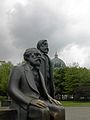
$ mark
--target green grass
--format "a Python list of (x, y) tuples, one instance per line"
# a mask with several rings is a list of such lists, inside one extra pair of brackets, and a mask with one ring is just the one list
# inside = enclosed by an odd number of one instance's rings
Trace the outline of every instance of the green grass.
[(81, 102), (69, 101), (61, 101), (61, 103), (62, 103), (64, 107), (90, 107), (90, 102)]

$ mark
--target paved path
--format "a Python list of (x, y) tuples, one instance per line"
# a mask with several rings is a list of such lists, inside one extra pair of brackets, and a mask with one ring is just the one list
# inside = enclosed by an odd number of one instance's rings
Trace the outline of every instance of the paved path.
[(90, 120), (90, 107), (67, 107), (65, 108), (66, 116), (66, 120)]

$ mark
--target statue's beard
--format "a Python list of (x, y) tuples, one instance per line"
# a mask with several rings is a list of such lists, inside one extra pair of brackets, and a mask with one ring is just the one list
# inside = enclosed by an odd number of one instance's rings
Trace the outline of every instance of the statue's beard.
[(45, 48), (44, 50), (41, 50), (42, 52), (48, 54), (49, 50), (49, 48)]
[(39, 67), (41, 63), (41, 59), (35, 59), (35, 60), (31, 62), (32, 61), (28, 62), (33, 66), (35, 67), (38, 66)]
[(41, 64), (41, 59), (38, 59), (36, 60), (37, 64), (39, 64), (37, 63)]

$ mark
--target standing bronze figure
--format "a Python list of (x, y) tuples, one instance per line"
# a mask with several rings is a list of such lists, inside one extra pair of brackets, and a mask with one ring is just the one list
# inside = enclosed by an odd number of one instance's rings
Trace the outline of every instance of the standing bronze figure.
[[(23, 114), (21, 115), (24, 115), (24, 113), (27, 113), (27, 117), (26, 120), (65, 120), (65, 110), (64, 108), (59, 101), (56, 100), (51, 97), (50, 96), (48, 93), (46, 88), (44, 79), (42, 74), (39, 69), (41, 61), (42, 56), (40, 52), (35, 48), (30, 48), (26, 50), (24, 54), (24, 58), (26, 62), (26, 63), (19, 66), (15, 66), (12, 70), (10, 77), (9, 85), (8, 90), (9, 94), (11, 97), (15, 102), (15, 103), (19, 105), (22, 109)], [(24, 117), (23, 119), (20, 120), (24, 120)]]
[(37, 49), (39, 49), (41, 53), (44, 58), (45, 59), (41, 59), (41, 61), (40, 70), (43, 75), (45, 82), (47, 90), (50, 96), (54, 98), (54, 90), (53, 79), (53, 75), (52, 71), (53, 73), (52, 68), (52, 64), (50, 59), (48, 55), (49, 50), (48, 45), (48, 44), (47, 40), (40, 40), (37, 44)]

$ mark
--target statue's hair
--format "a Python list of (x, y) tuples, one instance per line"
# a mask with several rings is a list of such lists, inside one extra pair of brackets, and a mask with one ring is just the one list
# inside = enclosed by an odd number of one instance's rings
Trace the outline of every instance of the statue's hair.
[(27, 59), (33, 51), (37, 50), (37, 48), (30, 48), (26, 49), (23, 55), (25, 61), (28, 61), (28, 59)]
[(37, 47), (40, 51), (40, 46), (46, 41), (48, 40), (41, 40), (37, 43)]

